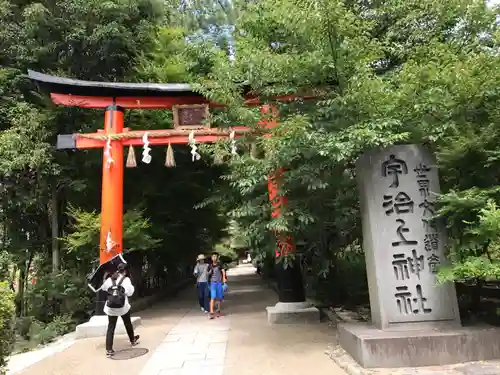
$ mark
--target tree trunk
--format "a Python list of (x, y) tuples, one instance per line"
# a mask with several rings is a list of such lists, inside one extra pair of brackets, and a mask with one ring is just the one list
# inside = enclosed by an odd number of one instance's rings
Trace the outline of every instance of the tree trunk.
[(17, 316), (22, 317), (24, 316), (24, 302), (25, 280), (25, 271), (24, 267), (20, 267), (20, 269), (18, 281), (18, 290), (16, 298), (16, 312)]
[(12, 266), (12, 270), (9, 274), (9, 284), (12, 291), (12, 292), (17, 293), (15, 285), (16, 281), (16, 279), (17, 269), (18, 269), (16, 264), (13, 264)]
[(59, 271), (60, 267), (60, 262), (59, 239), (59, 211), (58, 206), (59, 202), (58, 195), (57, 186), (54, 186), (52, 190), (51, 205), (51, 226), (52, 248), (52, 271), (55, 273)]
[(30, 273), (31, 266), (33, 261), (34, 254), (34, 250), (30, 250), (29, 257), (26, 265), (24, 270), (24, 274), (22, 294), (22, 311), (23, 315), (21, 316), (25, 316), (28, 311), (28, 302), (25, 298), (25, 296), (26, 288), (28, 284), (28, 280)]

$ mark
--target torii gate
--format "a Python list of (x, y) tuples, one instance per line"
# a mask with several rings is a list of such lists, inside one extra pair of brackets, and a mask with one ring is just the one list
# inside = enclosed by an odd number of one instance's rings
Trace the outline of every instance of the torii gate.
[[(104, 110), (104, 129), (94, 133), (87, 134), (77, 133), (66, 135), (58, 135), (57, 149), (80, 149), (103, 148), (102, 191), (100, 241), (100, 263), (102, 264), (123, 251), (123, 204), (124, 146), (144, 146), (143, 162), (150, 163), (149, 145), (164, 145), (183, 144), (191, 145), (193, 160), (198, 159), (195, 143), (209, 143), (228, 138), (234, 139), (250, 131), (248, 127), (241, 126), (226, 130), (210, 128), (203, 124), (210, 107), (221, 107), (216, 103), (211, 103), (201, 95), (193, 91), (190, 85), (181, 83), (168, 84), (122, 83), (87, 81), (52, 76), (29, 70), (28, 75), (41, 91), (49, 92), (53, 103), (65, 106)], [(124, 109), (172, 109), (174, 116), (174, 129), (134, 131), (124, 127)], [(303, 303), (305, 299), (300, 270), (288, 270), (279, 281), (279, 301), (283, 303)], [(273, 208), (273, 217), (279, 217), (281, 207), (286, 204), (286, 198), (279, 195), (278, 181), (282, 171), (278, 171), (275, 175), (269, 177), (269, 195)], [(290, 235), (277, 234), (276, 257), (295, 250), (295, 246)], [(245, 104), (253, 106), (261, 105), (258, 96), (245, 94)], [(261, 121), (262, 126), (270, 128), (276, 125), (276, 121)], [(284, 101), (293, 100), (294, 96), (284, 96), (275, 99)], [(265, 113), (269, 111), (269, 106), (261, 106), (261, 111)]]

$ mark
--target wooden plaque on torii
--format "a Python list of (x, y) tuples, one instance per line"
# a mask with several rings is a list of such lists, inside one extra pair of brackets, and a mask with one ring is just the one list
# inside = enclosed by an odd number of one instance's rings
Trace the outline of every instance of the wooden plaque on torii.
[(208, 121), (209, 112), (209, 108), (208, 104), (189, 104), (187, 105), (175, 105), (172, 107), (174, 128), (184, 130), (205, 129), (210, 128), (210, 125), (205, 122)]

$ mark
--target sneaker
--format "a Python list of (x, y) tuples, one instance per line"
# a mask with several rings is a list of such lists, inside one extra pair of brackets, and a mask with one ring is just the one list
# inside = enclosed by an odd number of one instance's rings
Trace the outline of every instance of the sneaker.
[(113, 350), (109, 350), (106, 352), (106, 356), (109, 358), (113, 357), (115, 353), (115, 351)]
[(135, 334), (134, 339), (131, 343), (132, 346), (135, 346), (139, 344), (139, 341), (140, 335), (136, 335)]
[(206, 310), (202, 307), (201, 306), (201, 311), (204, 312), (206, 312)]

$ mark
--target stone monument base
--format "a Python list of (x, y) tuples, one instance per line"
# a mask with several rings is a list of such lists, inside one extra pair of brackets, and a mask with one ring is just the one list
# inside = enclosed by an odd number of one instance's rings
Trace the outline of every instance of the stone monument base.
[(378, 368), (416, 367), (425, 366), (446, 365), (464, 362), (496, 359), (500, 358), (500, 328), (487, 327), (477, 327), (440, 330), (430, 328), (414, 331), (382, 331), (368, 324), (360, 323), (340, 323), (338, 327), (339, 333), (339, 342), (343, 349), (349, 354), (362, 366), (366, 368)]
[(274, 306), (270, 306), (266, 308), (269, 323), (274, 324), (282, 324), (305, 323), (316, 323), (320, 321), (320, 311), (306, 302), (295, 302), (287, 303), (279, 302)]
[[(98, 315), (92, 317), (88, 322), (81, 324), (76, 327), (76, 338), (78, 339), (96, 337), (102, 337), (106, 335), (107, 328), (108, 324), (108, 317), (105, 315)], [(116, 335), (126, 334), (125, 327), (121, 318), (119, 316), (115, 331)], [(140, 325), (141, 325), (141, 317), (132, 317), (131, 319), (134, 329)]]

